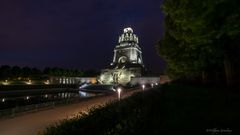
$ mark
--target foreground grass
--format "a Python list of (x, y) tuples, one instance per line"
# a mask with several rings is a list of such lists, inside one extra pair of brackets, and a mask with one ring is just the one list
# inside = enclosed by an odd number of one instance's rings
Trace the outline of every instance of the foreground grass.
[(109, 103), (108, 105), (91, 110), (88, 115), (85, 114), (81, 117), (77, 117), (73, 119), (63, 121), (59, 123), (52, 125), (45, 130), (43, 134), (46, 135), (77, 135), (81, 134), (98, 135), (108, 135), (112, 134), (116, 135), (135, 134), (160, 134), (183, 133), (206, 134), (212, 134), (214, 129), (227, 131), (222, 134), (234, 133), (238, 133), (239, 109), (240, 102), (238, 94), (227, 93), (221, 90), (194, 87), (190, 86), (172, 84), (170, 85), (165, 85), (160, 88), (158, 88), (135, 94), (129, 98), (125, 99), (120, 102)]

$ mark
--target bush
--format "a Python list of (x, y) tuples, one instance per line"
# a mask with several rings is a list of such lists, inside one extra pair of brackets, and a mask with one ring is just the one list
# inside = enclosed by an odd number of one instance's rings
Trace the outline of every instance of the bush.
[(154, 91), (146, 91), (148, 92), (134, 94), (131, 98), (124, 99), (120, 102), (117, 101), (109, 103), (105, 106), (100, 107), (92, 109), (88, 114), (89, 115), (84, 114), (69, 120), (64, 120), (59, 123), (55, 123), (46, 129), (43, 134), (46, 135), (67, 135), (88, 134), (93, 135), (98, 134), (96, 135), (107, 134), (139, 134), (144, 132), (148, 133), (146, 126), (149, 126), (148, 121), (153, 115), (158, 106), (157, 104), (151, 104), (159, 98), (160, 93), (159, 89)]
[(189, 86), (172, 84), (170, 85), (165, 85), (161, 86), (161, 89), (154, 89), (135, 94), (128, 98), (124, 99), (120, 102), (112, 102), (103, 107), (96, 108), (91, 110), (88, 115), (85, 114), (81, 117), (77, 117), (70, 120), (64, 120), (49, 127), (44, 131), (43, 135), (77, 135), (81, 134), (92, 135), (122, 135), (129, 134), (133, 135), (138, 134), (172, 134), (177, 133), (212, 134), (207, 132), (207, 130), (215, 128), (220, 129), (229, 129), (235, 133), (237, 132), (237, 122), (240, 120), (238, 115), (240, 111), (236, 108), (240, 105), (239, 98), (239, 94), (235, 94), (215, 89), (194, 87), (195, 86)]

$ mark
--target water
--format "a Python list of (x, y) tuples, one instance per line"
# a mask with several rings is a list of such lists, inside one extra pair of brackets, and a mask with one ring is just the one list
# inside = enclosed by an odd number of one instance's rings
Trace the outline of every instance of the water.
[(8, 91), (1, 91), (0, 94), (0, 110), (8, 109), (18, 107), (29, 105), (37, 104), (55, 101), (67, 100), (73, 98), (80, 98), (96, 96), (97, 95), (93, 93), (81, 92), (79, 90), (75, 89), (45, 89), (41, 90), (28, 90)]

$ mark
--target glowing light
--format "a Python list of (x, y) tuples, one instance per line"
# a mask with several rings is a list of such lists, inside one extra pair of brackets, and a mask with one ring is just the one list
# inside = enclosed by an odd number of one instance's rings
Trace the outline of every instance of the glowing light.
[(158, 83), (155, 83), (155, 85), (158, 85)]
[(121, 96), (121, 88), (118, 88), (117, 90), (118, 96), (118, 100), (120, 100)]
[(29, 100), (31, 98), (28, 96), (27, 95), (26, 100)]
[(116, 90), (113, 86), (112, 89), (115, 93), (116, 91)]
[(50, 84), (50, 81), (48, 80), (43, 83), (47, 85)]
[(91, 81), (92, 84), (98, 83), (97, 82), (96, 78), (92, 78)]
[(154, 84), (152, 82), (151, 86), (153, 89)]
[(49, 95), (45, 94), (45, 98), (48, 98), (48, 96)]
[(129, 33), (133, 33), (133, 29), (130, 27), (126, 28), (124, 28), (124, 33), (131, 32)]
[(5, 98), (4, 99), (3, 97), (2, 102), (5, 102)]
[(5, 82), (3, 82), (3, 85), (8, 85), (9, 84), (8, 80), (5, 80)]
[(33, 83), (32, 82), (31, 80), (27, 80), (29, 81), (25, 83), (29, 85)]
[(142, 87), (143, 91), (145, 89), (145, 85), (143, 83)]

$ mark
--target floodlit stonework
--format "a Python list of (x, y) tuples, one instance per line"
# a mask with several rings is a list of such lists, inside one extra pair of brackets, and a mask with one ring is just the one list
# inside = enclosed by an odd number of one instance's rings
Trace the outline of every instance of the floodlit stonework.
[(123, 30), (123, 34), (119, 36), (118, 44), (114, 49), (114, 53), (113, 62), (107, 68), (102, 70), (99, 78), (98, 81), (103, 84), (122, 84), (124, 85), (130, 82), (131, 78), (136, 77), (141, 77), (144, 67), (142, 56), (142, 52), (141, 49), (138, 44), (139, 43), (138, 38), (133, 32), (133, 29), (129, 27), (130, 28), (126, 28)]

